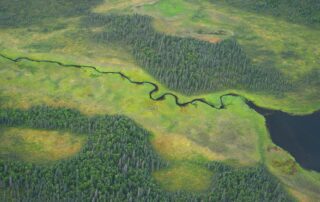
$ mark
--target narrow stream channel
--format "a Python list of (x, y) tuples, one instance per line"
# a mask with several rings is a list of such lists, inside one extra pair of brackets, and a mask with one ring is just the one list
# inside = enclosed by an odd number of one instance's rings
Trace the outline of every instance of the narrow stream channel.
[[(266, 119), (267, 126), (273, 142), (291, 154), (302, 167), (320, 172), (320, 111), (314, 113), (310, 115), (300, 116), (294, 116), (284, 112), (266, 109), (258, 107), (252, 102), (246, 99), (248, 105), (253, 109), (264, 116)], [(132, 83), (138, 85), (150, 85), (154, 87), (149, 93), (150, 100), (159, 101), (165, 100), (167, 96), (172, 96), (175, 100), (176, 105), (182, 107), (199, 102), (207, 105), (215, 109), (220, 110), (227, 109), (223, 102), (223, 97), (228, 96), (233, 96), (244, 97), (237, 94), (226, 94), (220, 96), (220, 104), (215, 105), (207, 101), (203, 98), (198, 98), (185, 102), (180, 102), (179, 97), (172, 93), (165, 93), (156, 98), (152, 95), (160, 90), (157, 84), (147, 81), (135, 81), (124, 74), (120, 72), (112, 72), (102, 71), (93, 66), (70, 64), (64, 64), (58, 61), (46, 60), (37, 60), (26, 57), (11, 58), (0, 53), (0, 57), (7, 59), (13, 62), (19, 62), (23, 60), (41, 63), (50, 63), (66, 67), (83, 68), (91, 69), (102, 74), (109, 74), (118, 75)]]

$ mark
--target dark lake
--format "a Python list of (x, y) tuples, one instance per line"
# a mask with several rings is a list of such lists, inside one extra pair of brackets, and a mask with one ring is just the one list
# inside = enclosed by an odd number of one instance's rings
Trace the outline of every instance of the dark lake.
[(302, 167), (320, 172), (320, 111), (314, 113), (309, 115), (301, 116), (294, 116), (280, 111), (276, 111), (260, 108), (249, 102), (249, 106), (254, 109), (265, 117), (268, 129), (270, 133), (272, 140), (274, 143), (290, 153)]

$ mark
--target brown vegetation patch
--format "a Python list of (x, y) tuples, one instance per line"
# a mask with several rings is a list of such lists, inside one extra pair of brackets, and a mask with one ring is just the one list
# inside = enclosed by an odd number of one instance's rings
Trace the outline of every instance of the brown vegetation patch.
[(272, 163), (273, 166), (279, 168), (281, 172), (282, 172), (288, 175), (295, 175), (293, 174), (297, 173), (298, 168), (296, 162), (292, 159), (289, 159), (285, 160), (273, 160)]
[(195, 35), (197, 36), (193, 36), (196, 38), (203, 41), (207, 41), (211, 43), (217, 43), (221, 41), (222, 41), (222, 39), (218, 37), (210, 35)]

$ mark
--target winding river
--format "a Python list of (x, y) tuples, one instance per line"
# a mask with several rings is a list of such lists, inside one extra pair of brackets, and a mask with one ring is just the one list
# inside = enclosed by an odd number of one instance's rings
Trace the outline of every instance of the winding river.
[[(273, 142), (290, 153), (302, 167), (320, 172), (320, 111), (314, 113), (310, 115), (300, 116), (294, 116), (284, 112), (266, 109), (258, 107), (252, 102), (244, 98), (249, 106), (256, 111), (264, 116)], [(223, 102), (223, 97), (228, 96), (233, 96), (244, 97), (237, 94), (225, 94), (220, 96), (220, 104), (215, 105), (207, 101), (203, 98), (198, 98), (185, 102), (180, 102), (178, 96), (172, 93), (164, 93), (158, 97), (154, 97), (153, 94), (159, 91), (159, 87), (155, 83), (147, 81), (134, 81), (123, 73), (114, 71), (102, 71), (93, 66), (72, 64), (65, 64), (58, 61), (46, 60), (39, 60), (23, 57), (12, 58), (0, 53), (0, 57), (4, 58), (13, 62), (19, 62), (24, 60), (41, 63), (50, 63), (66, 67), (83, 68), (91, 69), (101, 74), (111, 74), (118, 75), (132, 83), (138, 85), (150, 85), (154, 87), (149, 93), (150, 100), (159, 101), (166, 100), (166, 97), (170, 96), (174, 98), (177, 105), (182, 107), (199, 102), (207, 105), (215, 109), (221, 110), (226, 108), (226, 106)]]

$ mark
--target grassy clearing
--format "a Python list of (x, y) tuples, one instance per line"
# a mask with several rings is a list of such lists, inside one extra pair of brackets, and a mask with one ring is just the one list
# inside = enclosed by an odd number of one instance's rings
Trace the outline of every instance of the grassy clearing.
[(189, 6), (184, 2), (186, 1), (180, 0), (173, 1), (167, 0), (161, 0), (163, 1), (158, 1), (158, 2), (152, 5), (147, 5), (143, 7), (150, 12), (152, 12), (157, 11), (162, 13), (160, 14), (164, 14), (167, 17), (171, 17), (186, 13), (191, 10)]
[(156, 149), (163, 156), (167, 159), (174, 160), (195, 160), (197, 161), (202, 159), (207, 160), (220, 160), (224, 159), (222, 155), (215, 152), (211, 150), (207, 147), (204, 147), (197, 143), (184, 136), (180, 135), (164, 135), (158, 138), (156, 138), (153, 142), (154, 146)]
[(181, 164), (174, 165), (169, 168), (158, 171), (154, 173), (155, 179), (159, 182), (162, 187), (169, 191), (177, 191), (181, 190), (186, 191), (197, 192), (206, 191), (210, 185), (212, 180), (213, 174), (209, 171), (199, 166), (187, 164), (183, 164), (179, 163)]
[(0, 157), (6, 159), (6, 158), (22, 160), (24, 161), (38, 163), (46, 163), (59, 160), (68, 158), (74, 155), (80, 151), (85, 142), (86, 137), (82, 136), (75, 136), (68, 133), (64, 133), (53, 131), (39, 130), (19, 128), (2, 128), (0, 136)]

